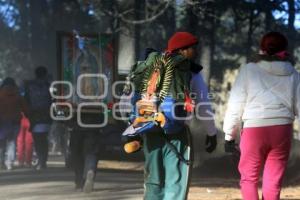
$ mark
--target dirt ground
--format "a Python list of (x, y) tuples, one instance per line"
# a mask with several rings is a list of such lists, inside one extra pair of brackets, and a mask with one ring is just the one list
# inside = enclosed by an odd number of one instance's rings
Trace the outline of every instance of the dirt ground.
[[(73, 172), (64, 168), (64, 162), (60, 159), (51, 159), (48, 170), (38, 172), (31, 169), (16, 169), (12, 171), (0, 171), (0, 200), (72, 200), (142, 200), (143, 194), (143, 162), (135, 162), (101, 160), (98, 164), (98, 173), (95, 181), (94, 192), (90, 194), (85, 194), (74, 190), (74, 185), (73, 181), (74, 177)], [(238, 182), (239, 180), (239, 175), (236, 169), (237, 162), (230, 156), (223, 156), (221, 157), (206, 160), (200, 167), (193, 169), (191, 184), (188, 200), (241, 200)], [(284, 181), (284, 185), (281, 196), (281, 200), (300, 200), (300, 161), (294, 161), (288, 168)]]
[[(238, 160), (229, 156), (223, 156), (223, 157), (211, 159), (203, 163), (201, 167), (193, 170), (192, 182), (189, 194), (189, 200), (242, 200), (239, 188), (239, 174), (237, 170), (237, 166)], [(282, 191), (281, 194), (281, 200), (300, 200), (300, 160), (295, 160), (290, 163), (287, 169), (286, 174), (284, 178)], [(259, 192), (261, 198), (261, 188)], [(260, 185), (261, 187), (261, 180)]]
[[(231, 156), (225, 156), (217, 158), (211, 159), (206, 161), (198, 168), (193, 169), (191, 185), (189, 193), (188, 200), (242, 200), (239, 188), (239, 174), (237, 170), (237, 160)], [(300, 161), (294, 161), (290, 166), (289, 164), (284, 181), (284, 185), (282, 189), (281, 196), (281, 200), (300, 200)], [(143, 163), (111, 162), (107, 161), (104, 163), (102, 163), (101, 168), (110, 168), (130, 170), (142, 171), (143, 167)], [(259, 193), (261, 197), (261, 189)]]
[[(208, 188), (200, 187), (191, 187), (188, 200), (240, 200), (242, 199), (238, 188), (224, 187), (212, 187)], [(281, 193), (281, 200), (300, 200), (300, 188), (299, 186), (297, 187), (291, 187), (283, 188), (283, 189)], [(217, 180), (222, 182), (225, 180)], [(261, 197), (261, 193), (260, 191), (260, 195)]]

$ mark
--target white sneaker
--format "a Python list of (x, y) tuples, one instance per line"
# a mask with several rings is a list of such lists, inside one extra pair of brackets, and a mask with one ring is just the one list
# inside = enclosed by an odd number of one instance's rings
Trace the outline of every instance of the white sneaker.
[(89, 170), (87, 173), (87, 175), (85, 183), (83, 188), (83, 192), (88, 193), (92, 192), (94, 183), (94, 178), (95, 172), (94, 174), (93, 170)]
[(19, 168), (23, 168), (24, 166), (24, 162), (22, 162), (16, 161), (15, 166)]
[(11, 164), (7, 164), (6, 167), (8, 171), (9, 169), (9, 171), (13, 169)]

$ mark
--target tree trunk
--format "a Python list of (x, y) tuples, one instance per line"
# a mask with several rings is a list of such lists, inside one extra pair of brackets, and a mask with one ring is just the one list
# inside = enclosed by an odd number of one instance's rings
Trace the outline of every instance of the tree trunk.
[(199, 20), (198, 21), (198, 16), (194, 14), (193, 9), (191, 6), (188, 6), (186, 10), (187, 14), (187, 30), (192, 33), (198, 35), (197, 32), (198, 28), (198, 24)]
[(209, 85), (210, 69), (211, 63), (211, 59), (212, 51), (209, 45), (202, 43), (201, 48), (201, 55), (200, 60), (202, 67), (203, 65), (203, 70), (201, 72), (202, 75), (206, 84)]
[(22, 51), (27, 52), (28, 52), (32, 49), (30, 49), (31, 44), (29, 43), (30, 39), (29, 22), (29, 10), (26, 4), (28, 3), (28, 0), (24, 0), (19, 2), (20, 14), (21, 21), (20, 28), (19, 44), (18, 45)]
[(271, 30), (271, 26), (273, 19), (272, 11), (270, 10), (266, 10), (265, 13), (265, 32), (266, 32), (270, 30)]
[(251, 54), (252, 40), (253, 30), (254, 26), (253, 28), (254, 14), (254, 10), (252, 7), (250, 11), (249, 22), (249, 26), (247, 35), (247, 39), (246, 54), (246, 58), (247, 62), (249, 61)]
[(31, 45), (32, 49), (31, 53), (31, 57), (35, 65), (40, 65), (45, 64), (45, 50), (47, 49), (46, 44), (43, 39), (44, 39), (44, 31), (42, 25), (43, 15), (43, 11), (42, 7), (43, 1), (30, 0), (30, 19)]
[(295, 7), (295, 0), (288, 0), (288, 11), (289, 15), (288, 20), (288, 33), (290, 41), (289, 42), (289, 49), (292, 55), (293, 55), (295, 47), (295, 45), (296, 39), (295, 41), (296, 36), (296, 32), (294, 24), (295, 22), (295, 16), (296, 12)]
[(161, 17), (166, 33), (166, 39), (170, 38), (174, 33), (176, 29), (176, 17), (175, 10), (173, 6), (170, 6), (166, 11)]
[(265, 15), (264, 26), (265, 24), (265, 32), (267, 32), (271, 30), (272, 29), (273, 19), (274, 21), (272, 11), (273, 11), (274, 3), (269, 0), (264, 0), (260, 2), (257, 2), (257, 5), (262, 8), (263, 11)]
[(209, 37), (210, 45), (209, 43), (210, 49), (210, 66), (208, 75), (208, 79), (207, 83), (209, 87), (210, 84), (209, 81), (211, 77), (211, 72), (215, 64), (214, 63), (215, 48), (216, 44), (216, 40), (215, 36), (216, 30), (216, 18), (212, 16), (217, 16), (214, 10), (212, 9), (211, 11), (212, 15), (210, 18), (211, 26)]
[[(216, 17), (215, 4), (212, 2), (208, 2), (207, 5), (206, 13), (205, 13), (203, 21), (204, 21), (204, 24), (202, 24), (204, 32), (202, 33), (200, 38), (204, 38), (204, 39), (200, 40), (201, 46), (201, 62), (204, 68), (202, 73), (204, 79), (208, 86), (209, 86), (210, 82), (209, 81), (211, 76), (211, 72), (213, 68), (214, 62), (215, 47), (216, 41), (215, 42), (216, 22)], [(205, 39), (202, 35), (207, 35)]]
[[(142, 51), (140, 47), (141, 29), (141, 25), (137, 24), (134, 25), (134, 30), (135, 48), (135, 60), (137, 60), (141, 59), (142, 55)], [(134, 16), (135, 20), (140, 20), (141, 18), (141, 13), (143, 9), (142, 1), (140, 0), (135, 0), (134, 3), (134, 8), (135, 14), (134, 12), (135, 18)]]
[[(137, 55), (136, 54), (136, 50), (135, 29), (135, 25), (125, 23), (118, 19), (117, 24), (118, 22), (118, 27), (122, 29), (127, 31), (118, 32), (118, 52), (118, 73), (121, 74), (127, 74), (130, 70), (131, 66), (136, 62)], [(126, 10), (126, 6), (127, 6), (126, 2), (123, 4), (117, 4), (119, 11)], [(135, 6), (136, 1), (135, 0), (131, 6)], [(133, 18), (136, 16), (130, 16)]]

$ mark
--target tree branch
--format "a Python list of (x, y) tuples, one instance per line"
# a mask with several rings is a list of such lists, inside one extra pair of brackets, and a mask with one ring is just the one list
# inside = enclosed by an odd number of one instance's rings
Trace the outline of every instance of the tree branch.
[[(162, 10), (161, 8), (160, 11), (157, 13), (156, 13), (148, 18), (147, 16), (145, 19), (139, 20), (134, 20), (128, 19), (124, 16), (130, 12), (130, 10), (124, 12), (120, 14), (119, 15), (120, 20), (126, 23), (137, 25), (138, 24), (142, 24), (154, 21), (155, 20), (159, 17), (164, 14), (164, 12), (168, 9), (170, 5), (173, 0), (167, 0), (163, 3), (165, 3), (165, 5)], [(158, 8), (161, 6), (156, 7)]]

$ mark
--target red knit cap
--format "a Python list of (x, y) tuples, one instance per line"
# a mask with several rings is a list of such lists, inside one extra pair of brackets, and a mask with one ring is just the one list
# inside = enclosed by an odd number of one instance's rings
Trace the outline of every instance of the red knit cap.
[(282, 34), (278, 32), (270, 32), (266, 34), (265, 34), (261, 40), (260, 45), (260, 49), (269, 55), (273, 55), (280, 52), (287, 50), (288, 44), (288, 42), (285, 36)]
[(198, 43), (198, 39), (192, 34), (187, 32), (177, 32), (169, 39), (168, 43), (167, 52), (171, 53), (175, 51), (176, 50), (187, 47), (194, 45)]

